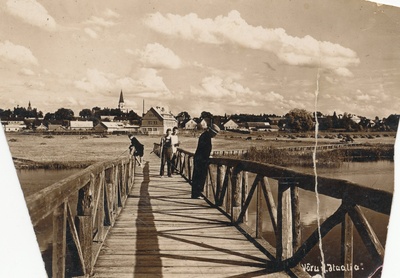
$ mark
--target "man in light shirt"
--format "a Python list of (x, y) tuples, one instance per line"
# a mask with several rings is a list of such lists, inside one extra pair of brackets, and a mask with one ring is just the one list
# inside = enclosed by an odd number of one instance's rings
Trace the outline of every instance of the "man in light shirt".
[(174, 127), (172, 131), (171, 137), (172, 151), (172, 170), (173, 174), (176, 170), (177, 172), (176, 167), (177, 158), (176, 151), (177, 153), (177, 148), (179, 145), (178, 131), (178, 127)]

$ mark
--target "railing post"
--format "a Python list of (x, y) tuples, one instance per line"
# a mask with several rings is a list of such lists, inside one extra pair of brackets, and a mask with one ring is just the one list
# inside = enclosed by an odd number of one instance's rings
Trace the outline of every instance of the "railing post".
[(240, 167), (236, 167), (233, 172), (232, 179), (232, 206), (231, 215), (232, 223), (233, 223), (237, 222), (241, 211), (242, 190), (242, 172), (240, 171)]
[(297, 251), (297, 250), (301, 245), (301, 226), (300, 213), (299, 192), (298, 183), (296, 182), (292, 182), (290, 183), (290, 187), (292, 210), (292, 216), (293, 226), (292, 230), (293, 236), (293, 252)]
[(261, 238), (262, 236), (262, 220), (263, 216), (262, 207), (262, 186), (260, 181), (259, 180), (257, 184), (256, 201), (256, 238)]
[(278, 202), (277, 225), (277, 233), (276, 238), (277, 242), (276, 247), (276, 256), (278, 261), (283, 261), (289, 258), (293, 255), (293, 230), (292, 211), (292, 207), (290, 186), (289, 182), (280, 180), (278, 186)]
[(188, 154), (188, 160), (187, 158), (188, 166), (188, 179), (191, 184), (192, 181), (192, 163), (193, 159), (191, 159), (191, 158)]
[(223, 165), (218, 165), (217, 169), (217, 173), (216, 198), (216, 204), (217, 206), (221, 206), (223, 204), (223, 200), (221, 199), (221, 195), (222, 187), (224, 182), (226, 171), (226, 167)]
[(65, 270), (66, 264), (65, 260), (66, 256), (66, 237), (67, 207), (67, 203), (64, 201), (61, 205), (56, 208), (53, 213), (53, 240), (52, 263), (52, 277), (61, 278), (65, 277)]
[[(241, 208), (241, 212), (244, 208), (244, 205), (246, 200), (248, 196), (249, 185), (248, 180), (248, 172), (246, 171), (244, 171), (242, 175), (242, 193)], [(247, 223), (248, 219), (248, 211), (247, 209), (243, 216), (242, 221), (243, 223)]]
[(231, 194), (232, 190), (232, 169), (230, 166), (227, 170), (226, 174), (227, 176), (226, 182), (227, 180), (226, 189), (226, 195), (225, 193), (226, 199), (225, 206), (225, 210), (227, 213), (231, 212), (232, 196)]
[(77, 230), (82, 252), (84, 263), (84, 273), (90, 274), (92, 267), (92, 232), (93, 228), (92, 219), (92, 197), (91, 182), (79, 190), (78, 208), (77, 211), (78, 212), (77, 219)]

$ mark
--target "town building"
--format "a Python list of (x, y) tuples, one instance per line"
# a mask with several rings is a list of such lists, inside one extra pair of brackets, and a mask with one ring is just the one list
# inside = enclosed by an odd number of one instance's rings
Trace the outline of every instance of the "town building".
[(270, 130), (271, 126), (269, 122), (247, 122), (245, 127), (251, 131), (266, 131)]
[(189, 130), (195, 130), (197, 127), (197, 122), (192, 119), (191, 119), (187, 121), (184, 126), (184, 129)]
[(19, 132), (26, 128), (26, 123), (25, 125), (24, 121), (5, 121), (7, 122), (2, 122), (4, 127), (4, 130), (7, 132)]
[(223, 124), (223, 128), (226, 130), (235, 130), (239, 128), (239, 126), (234, 120), (230, 119), (225, 123)]
[(76, 130), (83, 131), (92, 130), (93, 128), (93, 122), (91, 121), (70, 121), (70, 130)]
[(142, 119), (141, 132), (144, 134), (152, 135), (153, 134), (161, 135), (166, 133), (167, 128), (172, 128), (177, 126), (177, 121), (171, 112), (162, 107), (152, 107), (143, 115)]

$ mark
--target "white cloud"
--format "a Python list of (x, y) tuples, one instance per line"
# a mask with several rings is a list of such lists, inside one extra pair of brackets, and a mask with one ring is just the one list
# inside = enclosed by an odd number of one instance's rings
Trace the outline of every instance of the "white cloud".
[(112, 82), (110, 81), (113, 77), (112, 75), (102, 72), (96, 69), (88, 69), (86, 75), (87, 76), (79, 81), (75, 81), (74, 84), (76, 87), (85, 91), (92, 92), (92, 93), (97, 92), (101, 92), (112, 90), (113, 88)]
[(135, 50), (129, 49), (125, 49), (125, 52), (131, 55), (134, 55), (138, 52), (133, 51)]
[(35, 73), (31, 70), (26, 68), (22, 68), (20, 71), (21, 74), (24, 75), (29, 76), (33, 76), (34, 74)]
[(107, 94), (111, 91), (118, 91), (122, 89), (124, 93), (128, 92), (140, 97), (157, 98), (171, 98), (169, 90), (165, 84), (162, 77), (158, 76), (157, 71), (153, 69), (141, 69), (131, 76), (123, 77), (119, 77), (113, 74), (102, 72), (96, 69), (88, 69), (85, 77), (78, 81), (74, 82), (75, 87), (84, 91), (92, 93)]
[(3, 43), (4, 42), (0, 42), (0, 59), (7, 62), (12, 62), (21, 64), (25, 64), (38, 65), (38, 61), (37, 59), (28, 48), (25, 47), (20, 45), (16, 45), (11, 42), (7, 40)]
[(119, 18), (120, 16), (119, 14), (114, 11), (110, 9), (107, 9), (103, 12), (104, 16), (105, 16), (109, 18)]
[(213, 44), (235, 44), (247, 48), (266, 51), (274, 53), (279, 59), (287, 64), (297, 66), (304, 66), (329, 69), (339, 75), (346, 76), (352, 76), (348, 67), (355, 66), (360, 62), (356, 52), (350, 49), (334, 43), (323, 41), (319, 41), (309, 35), (301, 38), (288, 35), (284, 29), (280, 28), (272, 29), (249, 25), (246, 21), (242, 19), (238, 11), (233, 10), (226, 16), (219, 16), (214, 19), (207, 18), (203, 19), (192, 13), (184, 16), (169, 14), (163, 15), (159, 12), (148, 15), (144, 21), (147, 26), (160, 33), (190, 40)]
[(170, 94), (170, 92), (163, 80), (163, 78), (158, 75), (156, 69), (148, 69), (144, 68), (135, 73), (132, 77), (127, 77), (116, 80), (116, 84), (125, 90), (133, 92), (139, 96), (144, 96), (154, 98), (158, 97), (162, 97)]
[(98, 38), (98, 34), (93, 30), (90, 28), (84, 28), (85, 33), (89, 35), (90, 37), (94, 39)]
[(153, 43), (151, 44), (147, 44), (144, 51), (139, 51), (138, 54), (140, 58), (140, 61), (144, 63), (148, 67), (160, 68), (179, 69), (182, 65), (182, 61), (171, 49), (167, 48), (162, 45), (158, 43)]
[(218, 99), (227, 99), (227, 101), (241, 96), (244, 94), (250, 94), (253, 92), (248, 88), (246, 88), (242, 85), (234, 81), (230, 78), (222, 79), (221, 77), (213, 75), (213, 76), (206, 77), (201, 81), (200, 86), (202, 88), (197, 88), (192, 86), (191, 91), (194, 94), (198, 97), (212, 97)]
[(6, 4), (7, 10), (9, 13), (19, 18), (28, 23), (33, 25), (44, 29), (48, 31), (55, 31), (57, 26), (57, 25), (53, 17), (49, 15), (48, 11), (44, 8), (41, 4), (34, 0), (17, 0), (19, 1), (12, 0), (8, 0)]
[(84, 22), (85, 24), (97, 26), (105, 28), (113, 26), (117, 24), (111, 20), (107, 20), (103, 18), (94, 16), (93, 16)]

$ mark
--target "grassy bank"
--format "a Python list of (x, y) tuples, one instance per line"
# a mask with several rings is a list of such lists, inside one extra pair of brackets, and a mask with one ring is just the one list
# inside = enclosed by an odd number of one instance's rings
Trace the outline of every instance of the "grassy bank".
[[(65, 136), (61, 135), (45, 136), (38, 134), (30, 134), (6, 133), (8, 143), (16, 168), (23, 169), (57, 169), (84, 168), (94, 163), (114, 159), (128, 155), (129, 138), (125, 135), (109, 135), (105, 137), (71, 135)], [(221, 131), (219, 135), (213, 139), (213, 150), (251, 150), (246, 158), (284, 166), (308, 164), (312, 166), (311, 153), (301, 154), (297, 152), (290, 152), (279, 148), (294, 146), (310, 146), (314, 145), (314, 139), (309, 137), (305, 138), (289, 139), (283, 136), (277, 137), (278, 133), (261, 133), (253, 134), (249, 137), (234, 133)], [(382, 136), (374, 139), (357, 139), (357, 143), (369, 143), (371, 150), (362, 150), (350, 149), (348, 153), (343, 153), (339, 150), (328, 152), (317, 152), (318, 163), (326, 165), (333, 165), (345, 157), (358, 157), (362, 155), (380, 159), (385, 156), (393, 156), (394, 136), (388, 137)], [(197, 145), (199, 133), (194, 134), (182, 131), (179, 137), (181, 147), (186, 150), (194, 152)], [(152, 153), (154, 143), (160, 143), (160, 136), (137, 135), (137, 139), (145, 146), (145, 154), (144, 159)], [(338, 139), (323, 138), (318, 140), (320, 145), (338, 143)], [(380, 146), (388, 146), (389, 152), (376, 147)]]
[[(388, 145), (372, 145), (370, 146), (344, 149), (340, 149), (317, 151), (316, 157), (318, 166), (327, 167), (334, 167), (338, 166), (343, 162), (356, 161), (361, 162), (383, 160), (393, 160), (394, 156), (394, 146)], [(239, 157), (243, 159), (268, 163), (283, 166), (313, 166), (312, 151), (304, 152), (298, 152), (270, 147), (258, 148), (252, 147), (247, 151), (249, 152)]]
[(13, 157), (13, 161), (16, 169), (45, 169), (49, 170), (66, 169), (83, 169), (95, 163), (95, 161), (80, 161), (82, 162), (76, 161), (44, 161), (40, 162), (26, 159), (17, 158)]

